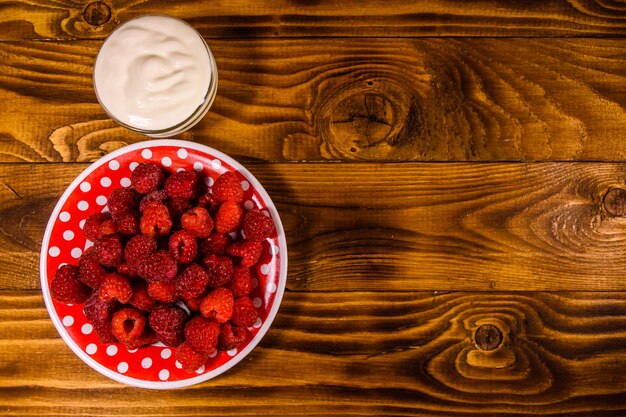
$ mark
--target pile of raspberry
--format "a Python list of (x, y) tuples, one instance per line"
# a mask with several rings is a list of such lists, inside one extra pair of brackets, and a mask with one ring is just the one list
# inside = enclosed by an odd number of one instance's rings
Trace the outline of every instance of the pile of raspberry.
[[(249, 295), (253, 288), (253, 267), (261, 256), (262, 242), (274, 233), (274, 223), (258, 209), (246, 211), (242, 208), (243, 190), (236, 173), (227, 172), (216, 179), (209, 192), (196, 171), (180, 171), (169, 175), (159, 166), (149, 162), (137, 165), (131, 176), (131, 187), (114, 189), (108, 200), (109, 213), (96, 213), (86, 219), (83, 229), (85, 236), (95, 244), (83, 253), (77, 265), (64, 265), (57, 270), (50, 286), (52, 298), (58, 302), (68, 304), (84, 304), (84, 313), (103, 343), (121, 342), (130, 350), (160, 341), (167, 346), (176, 347), (176, 357), (186, 371), (192, 372), (201, 367), (216, 349), (227, 350), (236, 348), (246, 341), (250, 329), (259, 317)], [(244, 237), (234, 241), (230, 234)], [(180, 307), (182, 301), (190, 313)]]

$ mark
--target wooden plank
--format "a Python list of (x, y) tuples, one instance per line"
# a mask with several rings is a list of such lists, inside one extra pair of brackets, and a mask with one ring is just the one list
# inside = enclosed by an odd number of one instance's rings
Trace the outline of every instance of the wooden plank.
[[(624, 209), (626, 165), (610, 163), (517, 163), (485, 164), (466, 163), (358, 164), (280, 164), (250, 163), (246, 165), (264, 185), (277, 206), (285, 227), (289, 250), (289, 274), (287, 286), (292, 290), (480, 290), (484, 291), (505, 290), (625, 290), (626, 214)], [(64, 189), (86, 166), (82, 164), (0, 164), (0, 208), (0, 288), (37, 289), (39, 246), (49, 214)]]
[[(214, 147), (243, 160), (458, 161), (626, 160), (623, 133), (626, 129), (626, 40), (440, 39), (337, 39), (321, 41), (311, 40), (209, 41), (217, 57), (220, 81), (217, 99), (207, 117), (185, 137)], [(123, 144), (142, 140), (146, 137), (128, 132), (110, 120), (97, 103), (90, 74), (99, 42), (69, 42), (26, 42), (0, 43), (0, 162), (33, 161), (90, 161)]]
[[(76, 413), (83, 415), (143, 415), (160, 416), (183, 415), (425, 415), (453, 416), (494, 415), (507, 412), (516, 415), (622, 415), (626, 410), (626, 331), (626, 293), (492, 293), (454, 293), (444, 294), (396, 292), (287, 293), (275, 322), (264, 339), (248, 358), (221, 376), (189, 389), (160, 392), (125, 387), (100, 375), (81, 362), (61, 341), (47, 315), (40, 296), (36, 291), (9, 292), (0, 292), (0, 406), (4, 415), (52, 415)], [(497, 340), (485, 351), (479, 328), (489, 325), (497, 329)]]
[(153, 13), (166, 13), (189, 21), (205, 36), (216, 38), (368, 36), (377, 37), (420, 36), (601, 36), (626, 34), (626, 7), (617, 1), (587, 0), (552, 0), (539, 3), (529, 0), (523, 1), (485, 0), (468, 3), (449, 0), (374, 2), (346, 0), (339, 5), (332, 1), (261, 0), (252, 2), (244, 0), (206, 3), (188, 0), (171, 3), (165, 0), (131, 1), (110, 0), (105, 2), (59, 2), (48, 0), (3, 0), (0, 4), (0, 39), (34, 39), (103, 38), (121, 22), (137, 16)]

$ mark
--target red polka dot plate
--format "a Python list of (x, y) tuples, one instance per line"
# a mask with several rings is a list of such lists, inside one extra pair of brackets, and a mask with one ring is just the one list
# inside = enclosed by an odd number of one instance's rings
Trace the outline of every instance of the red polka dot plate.
[[(151, 140), (127, 146), (111, 153), (92, 164), (73, 181), (61, 197), (50, 218), (45, 232), (40, 259), (40, 270), (42, 291), (49, 314), (60, 335), (75, 354), (96, 371), (119, 382), (134, 386), (157, 389), (179, 388), (203, 382), (223, 373), (239, 362), (257, 345), (269, 328), (278, 310), (285, 289), (287, 269), (287, 251), (284, 231), (276, 209), (269, 196), (255, 177), (240, 164), (228, 156), (211, 148), (190, 142), (173, 140)], [(82, 252), (93, 244), (84, 237), (81, 229), (88, 215), (106, 210), (107, 198), (112, 190), (118, 187), (129, 187), (131, 171), (142, 161), (150, 161), (159, 164), (172, 173), (180, 169), (195, 170), (203, 175), (209, 189), (215, 178), (227, 171), (235, 172), (240, 178), (245, 193), (243, 206), (247, 210), (258, 208), (274, 221), (276, 233), (264, 242), (262, 257), (254, 268), (254, 290), (250, 295), (260, 317), (250, 329), (248, 340), (238, 348), (228, 351), (217, 351), (195, 374), (184, 371), (176, 360), (174, 349), (160, 343), (130, 351), (121, 343), (104, 344), (99, 341), (91, 325), (87, 321), (80, 305), (64, 305), (51, 299), (49, 286), (56, 270), (63, 264), (76, 264)]]

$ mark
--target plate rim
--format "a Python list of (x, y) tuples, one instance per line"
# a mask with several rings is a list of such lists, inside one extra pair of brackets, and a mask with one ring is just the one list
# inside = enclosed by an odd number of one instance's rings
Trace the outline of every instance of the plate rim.
[[(227, 371), (244, 359), (257, 345), (270, 328), (276, 316), (284, 294), (286, 286), (288, 259), (285, 233), (280, 217), (273, 201), (265, 189), (256, 178), (240, 163), (226, 154), (209, 146), (188, 141), (172, 139), (153, 139), (130, 144), (105, 155), (92, 163), (79, 174), (66, 188), (56, 204), (48, 220), (42, 241), (42, 245), (40, 253), (40, 283), (46, 309), (57, 331), (67, 345), (80, 359), (97, 372), (115, 381), (140, 388), (157, 389), (173, 389), (186, 387), (207, 381)], [(84, 179), (96, 169), (113, 159), (130, 151), (147, 148), (165, 146), (177, 146), (206, 153), (222, 160), (241, 172), (268, 205), (267, 210), (269, 210), (276, 227), (280, 255), (280, 265), (279, 280), (273, 304), (267, 317), (258, 332), (243, 350), (234, 357), (214, 370), (195, 377), (177, 381), (148, 381), (119, 374), (107, 368), (83, 351), (70, 336), (63, 325), (53, 305), (47, 281), (47, 257), (52, 230), (64, 203), (72, 192)]]

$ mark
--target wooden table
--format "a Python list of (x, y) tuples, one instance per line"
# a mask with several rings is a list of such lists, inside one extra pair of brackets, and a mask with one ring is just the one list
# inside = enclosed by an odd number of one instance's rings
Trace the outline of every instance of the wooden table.
[[(33, 0), (0, 0), (0, 409), (1, 415), (143, 415), (147, 416), (260, 415), (381, 415), (488, 416), (495, 415), (626, 416), (626, 21), (626, 3), (616, 0), (484, 1), (371, 1), (239, 0), (206, 2), (153, 0), (104, 2)], [(167, 13), (187, 20), (205, 36), (216, 57), (221, 79), (217, 98), (208, 116), (182, 138), (213, 146), (240, 160), (259, 178), (277, 204), (287, 231), (290, 267), (284, 302), (270, 331), (248, 358), (224, 375), (189, 389), (159, 392), (127, 387), (99, 375), (75, 356), (59, 337), (44, 307), (38, 278), (39, 250), (46, 221), (63, 190), (91, 161), (128, 143), (145, 140), (110, 121), (96, 101), (91, 76), (94, 57), (105, 36), (122, 21), (146, 13)]]

